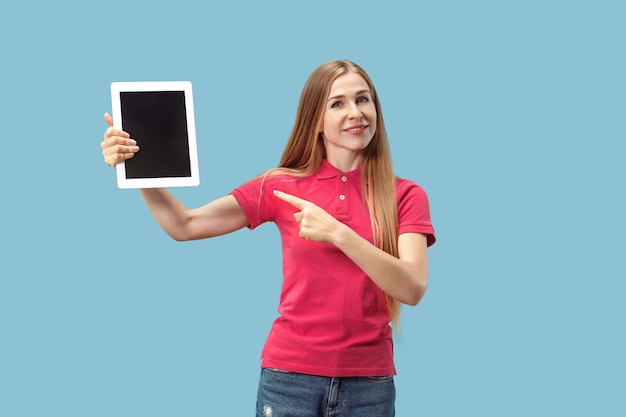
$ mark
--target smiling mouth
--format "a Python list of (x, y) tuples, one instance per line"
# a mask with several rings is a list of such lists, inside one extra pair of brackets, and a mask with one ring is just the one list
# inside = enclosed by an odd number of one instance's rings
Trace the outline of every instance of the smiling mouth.
[(348, 133), (355, 134), (360, 134), (364, 132), (369, 126), (367, 125), (358, 125), (360, 126), (355, 126), (345, 129), (344, 131)]

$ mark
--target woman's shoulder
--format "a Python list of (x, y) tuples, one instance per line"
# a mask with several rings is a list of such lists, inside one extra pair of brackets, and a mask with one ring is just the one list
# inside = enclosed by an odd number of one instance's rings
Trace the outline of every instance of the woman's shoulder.
[(396, 176), (396, 194), (399, 196), (404, 195), (411, 192), (416, 193), (423, 194), (425, 195), (426, 193), (423, 187), (414, 181), (412, 180)]
[(305, 178), (307, 178), (297, 171), (289, 169), (283, 168), (272, 168), (257, 176), (255, 179), (269, 185), (278, 184), (291, 183), (299, 181)]
[(239, 188), (262, 188), (260, 189), (274, 188), (297, 182), (303, 178), (296, 173), (282, 168), (272, 168), (254, 177), (242, 184)]

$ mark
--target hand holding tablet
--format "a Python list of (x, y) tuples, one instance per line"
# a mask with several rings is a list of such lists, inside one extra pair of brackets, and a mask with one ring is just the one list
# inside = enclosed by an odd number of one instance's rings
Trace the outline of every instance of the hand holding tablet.
[(199, 186), (199, 175), (191, 83), (187, 81), (171, 81), (169, 82), (115, 82), (111, 84), (112, 108), (114, 127), (128, 132), (132, 139), (136, 140), (140, 150), (131, 158), (116, 165), (118, 187), (123, 188), (149, 188), (187, 186)]

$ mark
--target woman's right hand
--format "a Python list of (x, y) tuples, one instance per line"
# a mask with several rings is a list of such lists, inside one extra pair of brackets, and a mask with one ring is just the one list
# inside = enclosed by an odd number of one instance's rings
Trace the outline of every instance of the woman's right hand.
[(113, 127), (113, 119), (107, 112), (104, 115), (105, 120), (109, 125), (104, 134), (104, 139), (101, 145), (104, 162), (111, 167), (115, 167), (118, 163), (126, 160), (132, 158), (139, 149), (135, 140), (131, 139), (129, 134), (126, 132)]

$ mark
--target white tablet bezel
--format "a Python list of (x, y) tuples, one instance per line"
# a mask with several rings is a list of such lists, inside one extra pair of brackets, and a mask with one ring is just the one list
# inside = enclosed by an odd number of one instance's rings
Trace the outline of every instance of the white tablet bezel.
[[(115, 127), (124, 131), (120, 93), (125, 92), (175, 91), (184, 91), (188, 139), (188, 144), (191, 176), (179, 177), (130, 178), (126, 177), (126, 166), (124, 161), (116, 164), (117, 182), (118, 188), (158, 188), (173, 187), (196, 186), (200, 184), (199, 175), (195, 122), (191, 81), (142, 81), (140, 82), (111, 82), (112, 116)], [(141, 153), (141, 144), (137, 143), (140, 147)]]

